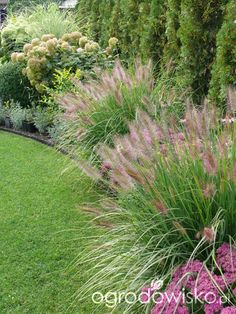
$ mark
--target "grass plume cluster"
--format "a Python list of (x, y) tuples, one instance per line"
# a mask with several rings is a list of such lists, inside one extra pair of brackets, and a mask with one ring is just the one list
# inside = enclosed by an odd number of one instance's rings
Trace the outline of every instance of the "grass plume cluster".
[(75, 120), (79, 128), (77, 131), (77, 137), (81, 145), (83, 143), (84, 148), (93, 151), (99, 143), (112, 143), (115, 134), (124, 134), (128, 132), (128, 122), (135, 119), (137, 107), (155, 114), (155, 107), (150, 100), (150, 95), (154, 88), (154, 81), (152, 73), (152, 65), (150, 61), (147, 65), (142, 65), (139, 59), (137, 61), (133, 73), (129, 73), (117, 60), (112, 72), (108, 71), (98, 72), (98, 79), (87, 83), (77, 82), (79, 92), (76, 94), (69, 94), (59, 99), (59, 103), (65, 111), (65, 118)]
[[(137, 119), (129, 123), (129, 132), (125, 135), (121, 135), (113, 137), (113, 147), (102, 143), (97, 152), (103, 162), (100, 169), (81, 164), (85, 172), (95, 179), (105, 181), (114, 193), (113, 202), (103, 202), (97, 210), (93, 211), (95, 223), (108, 229), (102, 236), (95, 239), (93, 250), (86, 257), (78, 261), (86, 264), (86, 259), (92, 259), (95, 265), (93, 269), (96, 273), (80, 291), (81, 299), (93, 291), (107, 291), (118, 290), (139, 292), (145, 283), (157, 278), (168, 279), (175, 268), (192, 258), (197, 258), (203, 261), (208, 261), (208, 257), (224, 242), (234, 241), (236, 226), (234, 217), (235, 213), (236, 187), (236, 151), (234, 114), (236, 105), (230, 107), (226, 115), (222, 120), (220, 112), (206, 102), (202, 109), (189, 108), (186, 113), (185, 118), (180, 121), (155, 121), (145, 112), (139, 109), (136, 113)], [(123, 310), (129, 312), (130, 308), (126, 306)]]

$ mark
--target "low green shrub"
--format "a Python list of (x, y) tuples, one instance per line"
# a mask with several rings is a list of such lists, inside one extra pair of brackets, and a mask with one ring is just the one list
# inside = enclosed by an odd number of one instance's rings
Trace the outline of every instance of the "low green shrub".
[(4, 124), (5, 114), (5, 109), (2, 104), (1, 102), (0, 104), (0, 125), (3, 125)]
[(33, 120), (36, 127), (41, 134), (46, 134), (48, 131), (48, 129), (53, 123), (54, 116), (57, 114), (51, 109), (53, 108), (47, 108), (37, 107), (34, 113), (34, 117)]
[(22, 69), (23, 69), (22, 65), (13, 63), (8, 61), (7, 63), (0, 65), (0, 97), (2, 102), (13, 100), (14, 102), (18, 102), (24, 107), (31, 105), (31, 99), (33, 100), (36, 96), (32, 89), (28, 80), (22, 73)]
[(48, 128), (48, 132), (49, 136), (52, 140), (55, 145), (59, 148), (61, 147), (61, 143), (63, 140), (63, 146), (67, 148), (71, 145), (73, 141), (71, 137), (67, 138), (67, 141), (66, 138), (67, 137), (66, 135), (68, 131), (71, 127), (70, 122), (59, 115), (54, 118), (56, 119), (53, 120), (53, 125), (52, 126)]
[(10, 116), (9, 116), (12, 123), (13, 127), (14, 128), (18, 130), (22, 128), (22, 124), (25, 119), (26, 115), (26, 113), (25, 109), (22, 108), (19, 103), (15, 103), (17, 104), (12, 104), (10, 112)]
[(30, 123), (33, 123), (34, 117), (35, 108), (33, 107), (29, 108), (26, 108), (25, 111), (25, 118), (24, 120)]

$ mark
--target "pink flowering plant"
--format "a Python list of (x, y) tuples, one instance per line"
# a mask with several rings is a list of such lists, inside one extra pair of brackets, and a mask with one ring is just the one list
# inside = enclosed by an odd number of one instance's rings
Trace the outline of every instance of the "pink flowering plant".
[[(236, 307), (232, 304), (235, 300), (236, 288), (235, 290), (236, 278), (236, 248), (228, 243), (224, 243), (216, 250), (216, 259), (212, 265), (212, 269), (207, 268), (206, 263), (201, 262), (198, 260), (190, 260), (185, 264), (174, 271), (171, 282), (162, 293), (158, 292), (157, 297), (155, 297), (155, 290), (145, 287), (142, 290), (143, 302), (149, 302), (151, 298), (155, 304), (151, 312), (153, 314), (170, 314), (174, 313), (179, 314), (190, 314), (194, 308), (197, 314), (202, 309), (201, 313), (209, 314), (228, 313), (236, 313)], [(212, 259), (212, 255), (209, 259)], [(147, 290), (149, 294), (146, 293)]]
[[(113, 194), (113, 198), (102, 202), (99, 208), (91, 212), (95, 215), (94, 222), (108, 229), (106, 233), (95, 239), (94, 250), (85, 257), (97, 263), (91, 271), (97, 273), (86, 285), (86, 292), (90, 293), (96, 289), (103, 291), (118, 287), (123, 290), (140, 291), (144, 284), (154, 278), (168, 279), (178, 265), (188, 265), (187, 261), (203, 261), (201, 273), (197, 269), (199, 284), (205, 280), (213, 285), (217, 284), (220, 291), (227, 295), (234, 287), (235, 280), (230, 282), (229, 271), (225, 267), (226, 262), (230, 268), (231, 262), (230, 255), (225, 243), (234, 242), (236, 226), (235, 214), (236, 196), (236, 148), (234, 115), (236, 103), (233, 96), (229, 92), (231, 105), (224, 118), (216, 109), (207, 103), (200, 109), (189, 108), (181, 121), (159, 119), (155, 119), (142, 109), (137, 110), (135, 119), (128, 124), (128, 134), (114, 136), (112, 145), (101, 143), (96, 151), (102, 163), (99, 168), (92, 166), (85, 162), (81, 163), (81, 168), (98, 182), (103, 182)], [(210, 307), (208, 313), (233, 313), (234, 297), (230, 297), (230, 303), (218, 309), (214, 311)], [(214, 250), (219, 247), (216, 262), (213, 268)], [(182, 305), (178, 313), (188, 313)], [(80, 297), (87, 295), (83, 287), (80, 292)], [(153, 307), (153, 313), (161, 313), (158, 308)], [(131, 304), (123, 306), (128, 312)], [(188, 312), (198, 313), (195, 307)], [(208, 309), (207, 304), (203, 304), (203, 310)], [(186, 289), (191, 290), (190, 282)], [(173, 285), (166, 289), (172, 290)], [(224, 277), (226, 281), (223, 286)]]

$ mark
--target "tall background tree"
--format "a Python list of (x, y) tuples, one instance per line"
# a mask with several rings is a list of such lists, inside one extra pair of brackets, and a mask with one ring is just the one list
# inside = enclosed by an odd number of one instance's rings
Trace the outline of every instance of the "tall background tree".
[(235, 0), (150, 0), (103, 0), (99, 1), (93, 0), (93, 5), (87, 5), (92, 1), (79, 0), (77, 7), (78, 16), (82, 18), (87, 15), (90, 28), (94, 34), (95, 38), (100, 40), (100, 44), (105, 46), (109, 37), (113, 36), (118, 37), (122, 60), (132, 61), (134, 56), (140, 55), (144, 59), (152, 58), (156, 67), (158, 77), (170, 79), (173, 86), (177, 86), (179, 90), (188, 91), (196, 103), (201, 103), (210, 90), (211, 99), (218, 103), (225, 101), (227, 84), (236, 85), (235, 76), (236, 18), (236, 4)]
[(231, 85), (236, 86), (236, 0), (232, 0), (226, 5), (223, 23), (217, 35), (216, 46), (216, 52), (215, 61), (213, 65), (212, 76), (210, 84), (210, 98), (215, 102), (220, 104), (224, 103), (226, 92), (226, 86)]
[(188, 0), (181, 0), (181, 12), (179, 20), (180, 26), (178, 32), (178, 36), (180, 40), (180, 59), (177, 71), (177, 78), (184, 89), (185, 88), (190, 88), (194, 93), (194, 97), (197, 102), (201, 101), (203, 95), (207, 95), (211, 74), (213, 62), (216, 52), (216, 36), (222, 23), (224, 0), (200, 0), (196, 1)]

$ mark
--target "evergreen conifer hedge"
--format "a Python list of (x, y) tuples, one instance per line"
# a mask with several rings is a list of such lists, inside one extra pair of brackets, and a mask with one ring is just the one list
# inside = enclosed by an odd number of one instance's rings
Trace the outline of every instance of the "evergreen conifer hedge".
[(127, 61), (132, 61), (134, 56), (140, 55), (144, 59), (153, 58), (160, 77), (170, 78), (175, 81), (177, 86), (184, 90), (188, 89), (194, 96), (195, 101), (199, 103), (210, 92), (211, 99), (219, 104), (223, 104), (226, 96), (225, 92), (227, 84), (236, 85), (235, 73), (236, 63), (236, 0), (201, 0), (197, 1), (185, 0), (79, 0), (77, 6), (78, 17), (86, 21), (88, 32), (103, 45), (113, 36), (118, 38), (122, 58)]

